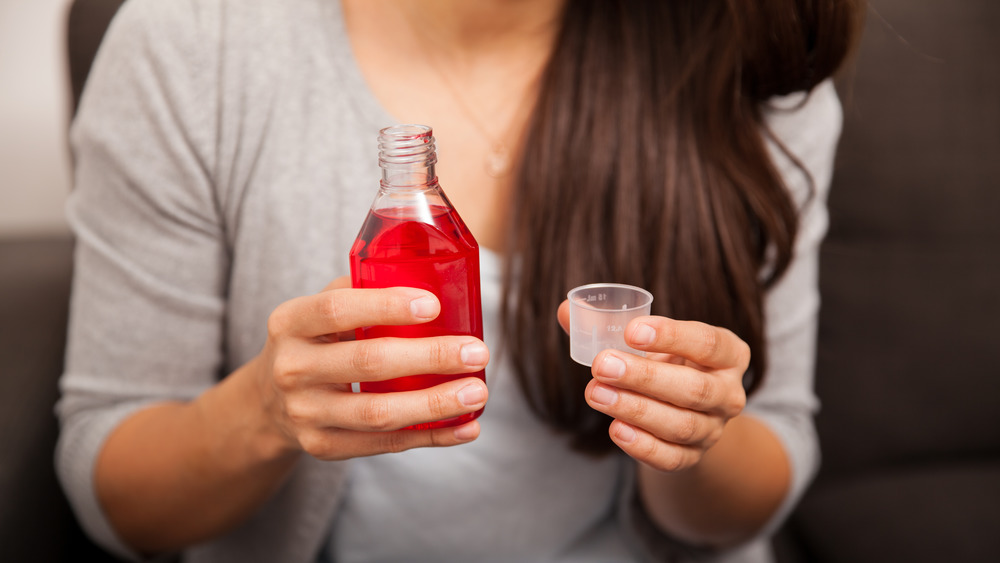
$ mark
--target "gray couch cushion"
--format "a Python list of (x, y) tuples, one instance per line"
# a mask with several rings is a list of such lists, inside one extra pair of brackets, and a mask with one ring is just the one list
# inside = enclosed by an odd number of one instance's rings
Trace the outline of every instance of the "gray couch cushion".
[(1000, 375), (996, 352), (1000, 335), (1000, 103), (1000, 2), (983, 0), (949, 3), (927, 0), (869, 0), (872, 8), (855, 73), (840, 84), (845, 104), (845, 128), (830, 200), (831, 229), (823, 251), (821, 269), (822, 306), (816, 387), (823, 405), (817, 421), (823, 454), (823, 469), (778, 542), (784, 560), (816, 561), (991, 561), (997, 558), (1000, 515)]

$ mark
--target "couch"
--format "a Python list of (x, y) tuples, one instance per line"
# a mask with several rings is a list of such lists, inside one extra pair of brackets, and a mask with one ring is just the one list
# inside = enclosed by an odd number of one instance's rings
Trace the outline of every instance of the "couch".
[(830, 201), (831, 226), (821, 257), (821, 313), (816, 386), (823, 405), (817, 423), (823, 454), (822, 470), (777, 540), (782, 562), (1000, 562), (1000, 368), (996, 353), (1000, 330), (1000, 27), (1000, 1), (870, 0), (869, 17), (858, 59), (840, 85), (845, 108), (845, 124)]
[[(839, 84), (845, 104), (845, 129), (830, 201), (831, 230), (822, 252), (821, 286), (823, 297), (816, 384), (823, 406), (817, 422), (824, 458), (820, 475), (774, 541), (780, 562), (993, 561), (1000, 558), (1000, 410), (994, 404), (1000, 393), (995, 341), (1000, 334), (1000, 137), (1000, 1), (979, 0), (951, 3), (932, 0), (871, 0), (868, 27), (855, 65)], [(0, 561), (91, 561), (112, 560), (83, 537), (55, 480), (51, 459), (57, 431), (52, 409), (62, 362), (73, 242), (65, 238), (15, 238), (0, 243)], [(122, 0), (75, 0), (69, 13), (70, 71), (77, 97), (105, 25)]]
[[(57, 482), (53, 464), (53, 455), (58, 429), (53, 407), (58, 396), (57, 381), (62, 369), (71, 278), (73, 241), (70, 237), (56, 235), (0, 237), (0, 562), (43, 562), (84, 561), (97, 563), (116, 561), (90, 542), (79, 527)], [(67, 59), (73, 105), (75, 109), (94, 55), (108, 23), (123, 0), (74, 0), (66, 13)]]

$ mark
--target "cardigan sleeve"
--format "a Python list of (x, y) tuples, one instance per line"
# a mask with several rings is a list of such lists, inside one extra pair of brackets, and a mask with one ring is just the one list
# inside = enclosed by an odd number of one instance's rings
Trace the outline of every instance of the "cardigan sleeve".
[[(841, 106), (832, 82), (827, 80), (809, 93), (798, 93), (772, 100), (764, 110), (767, 127), (778, 142), (768, 141), (770, 155), (799, 210), (800, 223), (792, 260), (786, 272), (770, 290), (765, 299), (766, 338), (770, 365), (763, 383), (749, 399), (743, 414), (759, 419), (772, 430), (782, 445), (790, 461), (791, 483), (783, 502), (756, 537), (736, 549), (751, 554), (767, 553), (765, 542), (787, 517), (816, 474), (821, 458), (813, 418), (819, 407), (813, 388), (820, 297), (818, 283), (819, 250), (828, 226), (827, 199), (842, 122)], [(620, 511), (626, 534), (632, 537), (650, 561), (675, 561), (709, 555), (659, 533), (637, 502), (634, 476), (626, 476)]]
[(82, 526), (95, 541), (121, 557), (139, 558), (118, 539), (100, 506), (95, 491), (95, 463), (106, 439), (121, 421), (143, 407), (159, 401), (191, 399), (217, 381), (222, 367), (228, 258), (218, 200), (212, 188), (216, 123), (215, 84), (217, 57), (209, 47), (218, 28), (211, 4), (190, 0), (167, 2), (132, 0), (124, 4), (110, 26), (92, 70), (70, 138), (75, 162), (74, 186), (67, 205), (68, 218), (77, 238), (66, 364), (60, 383), (61, 397), (55, 409), (62, 425), (56, 452), (57, 473)]

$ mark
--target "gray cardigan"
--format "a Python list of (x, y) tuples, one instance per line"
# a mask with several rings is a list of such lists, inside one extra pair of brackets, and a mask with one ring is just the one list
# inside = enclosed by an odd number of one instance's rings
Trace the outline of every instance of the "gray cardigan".
[[(258, 353), (266, 337), (265, 320), (272, 309), (286, 299), (316, 291), (348, 270), (347, 253), (370, 203), (379, 172), (372, 148), (377, 129), (393, 122), (369, 92), (352, 57), (336, 0), (129, 0), (117, 16), (98, 55), (71, 135), (76, 164), (75, 186), (66, 210), (78, 240), (67, 361), (57, 411), (63, 426), (55, 460), (60, 478), (87, 533), (112, 551), (135, 558), (114, 534), (96, 499), (93, 485), (95, 460), (106, 437), (123, 418), (156, 401), (193, 398)], [(712, 555), (718, 561), (767, 561), (766, 533), (778, 525), (812, 478), (818, 463), (818, 449), (811, 418), (818, 405), (811, 388), (818, 300), (817, 249), (826, 229), (825, 201), (841, 119), (839, 103), (830, 84), (823, 84), (801, 105), (801, 95), (778, 101), (768, 112), (769, 126), (809, 169), (816, 189), (809, 199), (809, 181), (776, 149), (772, 155), (802, 209), (802, 228), (792, 269), (767, 297), (768, 337), (773, 367), (746, 409), (772, 427), (791, 457), (793, 486), (785, 502), (760, 538), (732, 551)], [(254, 516), (235, 531), (184, 552), (188, 561), (315, 561), (338, 505), (347, 464), (303, 458), (281, 490)], [(620, 517), (650, 561), (683, 556), (687, 549), (654, 533), (627, 494), (622, 497)]]

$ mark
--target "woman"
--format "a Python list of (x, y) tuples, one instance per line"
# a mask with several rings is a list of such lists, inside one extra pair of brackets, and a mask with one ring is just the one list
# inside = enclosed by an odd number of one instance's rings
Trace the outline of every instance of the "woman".
[[(68, 213), (79, 240), (57, 464), (65, 487), (90, 534), (118, 554), (137, 557), (181, 550), (188, 561), (383, 560), (638, 561), (711, 555), (725, 561), (768, 561), (767, 537), (801, 494), (817, 464), (810, 377), (816, 313), (816, 250), (825, 228), (824, 199), (839, 127), (839, 105), (826, 78), (840, 65), (857, 30), (856, 2), (672, 2), (387, 0), (195, 1), (130, 0), (114, 22), (97, 61), (72, 134), (78, 170)], [(353, 342), (341, 337), (359, 326), (422, 323), (440, 312), (435, 296), (416, 289), (353, 290), (345, 280), (348, 251), (371, 200), (378, 174), (371, 144), (379, 128), (397, 122), (431, 123), (438, 138), (442, 184), (482, 247), (485, 342), (468, 337)], [(570, 364), (557, 310), (568, 288), (597, 280), (646, 286), (656, 297), (654, 315), (628, 325), (626, 337), (646, 358), (604, 351), (589, 370)], [(471, 376), (419, 392), (351, 394), (349, 383), (419, 373), (474, 373), (491, 358), (488, 388)], [(491, 400), (482, 418), (451, 429), (399, 430), (414, 424), (475, 412)]]

